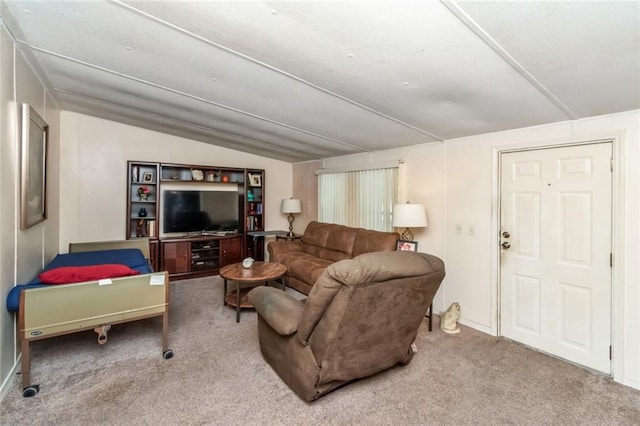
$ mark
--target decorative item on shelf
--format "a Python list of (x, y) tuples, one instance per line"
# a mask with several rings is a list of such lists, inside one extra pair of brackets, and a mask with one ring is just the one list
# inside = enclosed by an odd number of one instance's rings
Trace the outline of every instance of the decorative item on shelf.
[(254, 200), (254, 195), (252, 191), (250, 189), (247, 193), (247, 199), (250, 203), (251, 202)]
[(139, 209), (138, 214), (139, 217), (147, 217), (147, 213), (148, 215), (146, 208), (143, 207)]
[(144, 185), (139, 187), (137, 191), (138, 197), (140, 201), (147, 201), (150, 194), (150, 188)]
[(139, 237), (147, 237), (147, 224), (145, 220), (141, 219), (137, 222), (136, 232), (136, 236)]
[(202, 170), (197, 169), (193, 169), (191, 173), (192, 173), (192, 179), (196, 181), (202, 181), (204, 177)]
[(413, 234), (409, 228), (414, 227), (427, 227), (427, 219), (424, 205), (420, 204), (411, 204), (408, 202), (405, 204), (396, 204), (393, 208), (393, 226), (396, 227), (405, 228), (401, 235), (401, 240), (406, 241), (413, 241)]
[(171, 179), (174, 180), (178, 180), (179, 178), (179, 177), (178, 173), (174, 171), (174, 172), (171, 173)]
[(213, 174), (213, 181), (216, 182), (220, 182), (221, 180), (221, 172), (219, 171), (215, 171)]
[(215, 176), (213, 171), (207, 171), (206, 176), (206, 180), (210, 182), (213, 182), (214, 180), (214, 176)]
[(178, 170), (179, 174), (179, 179), (177, 180), (184, 181), (188, 181), (193, 180), (193, 176), (191, 170), (192, 169), (183, 168), (185, 169), (180, 169)]
[(249, 181), (249, 185), (252, 186), (258, 187), (262, 186), (262, 183), (261, 174), (248, 173)]
[(251, 268), (254, 262), (254, 259), (250, 257), (246, 257), (242, 262), (242, 264), (243, 268), (247, 269)]
[(132, 182), (138, 182), (139, 177), (139, 167), (137, 166), (133, 166), (132, 169)]
[(153, 182), (153, 173), (151, 172), (144, 172), (142, 176), (142, 182), (146, 183), (150, 183)]
[(229, 177), (227, 175), (223, 175), (225, 176), (222, 176), (222, 182), (226, 182), (225, 183), (229, 181)]
[(301, 201), (298, 199), (289, 198), (291, 199), (283, 199), (281, 205), (281, 212), (288, 214), (289, 229), (288, 236), (292, 237), (294, 236), (293, 227), (294, 217), (294, 213), (301, 213), (302, 211), (301, 205)]

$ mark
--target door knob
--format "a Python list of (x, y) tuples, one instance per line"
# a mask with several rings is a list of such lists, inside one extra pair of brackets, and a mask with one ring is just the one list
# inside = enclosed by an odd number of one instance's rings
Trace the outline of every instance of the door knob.
[(504, 238), (508, 238), (510, 237), (510, 233), (506, 231), (502, 233), (502, 235)]
[(510, 247), (510, 243), (508, 242), (503, 242), (501, 245), (502, 248), (505, 249), (509, 249)]

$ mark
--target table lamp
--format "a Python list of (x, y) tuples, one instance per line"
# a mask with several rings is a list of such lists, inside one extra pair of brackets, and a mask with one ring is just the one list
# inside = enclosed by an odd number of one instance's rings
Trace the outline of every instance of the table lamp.
[(393, 226), (396, 227), (405, 228), (401, 235), (401, 240), (406, 241), (412, 241), (414, 236), (410, 229), (413, 227), (427, 227), (427, 219), (424, 204), (411, 204), (408, 202), (405, 204), (396, 204), (393, 208)]
[(287, 213), (288, 215), (289, 228), (288, 237), (294, 237), (293, 227), (294, 217), (294, 213), (301, 213), (302, 211), (301, 205), (301, 201), (298, 199), (289, 198), (291, 199), (283, 199), (281, 205), (281, 209), (282, 213)]

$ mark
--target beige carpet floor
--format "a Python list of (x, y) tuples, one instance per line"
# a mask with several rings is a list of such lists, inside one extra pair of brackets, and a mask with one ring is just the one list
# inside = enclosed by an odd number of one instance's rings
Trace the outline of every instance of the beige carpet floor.
[(259, 350), (255, 311), (243, 310), (240, 324), (235, 322), (235, 310), (222, 305), (222, 281), (216, 277), (172, 283), (170, 347), (176, 352), (174, 358), (165, 361), (161, 355), (161, 320), (153, 319), (114, 326), (105, 346), (97, 345), (95, 332), (87, 332), (40, 341), (32, 344), (32, 382), (41, 384), (41, 392), (33, 398), (22, 398), (18, 375), (13, 387), (0, 404), (0, 424), (5, 425), (321, 425), (428, 425), (432, 424), (463, 425), (471, 424), (640, 425), (640, 392), (616, 383), (610, 379), (502, 339), (489, 336), (463, 326), (460, 335), (444, 335), (436, 326), (431, 333), (423, 323), (417, 339), (418, 352), (411, 363), (353, 383), (312, 403), (306, 403), (293, 394), (263, 360)]

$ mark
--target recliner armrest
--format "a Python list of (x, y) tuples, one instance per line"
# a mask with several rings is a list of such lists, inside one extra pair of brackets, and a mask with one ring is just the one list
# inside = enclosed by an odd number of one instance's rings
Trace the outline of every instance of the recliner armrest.
[(271, 287), (263, 286), (252, 289), (247, 296), (254, 306), (259, 316), (265, 320), (277, 333), (284, 336), (288, 336), (297, 332), (298, 325), (300, 321), (304, 307), (304, 303), (292, 297), (281, 290)]

